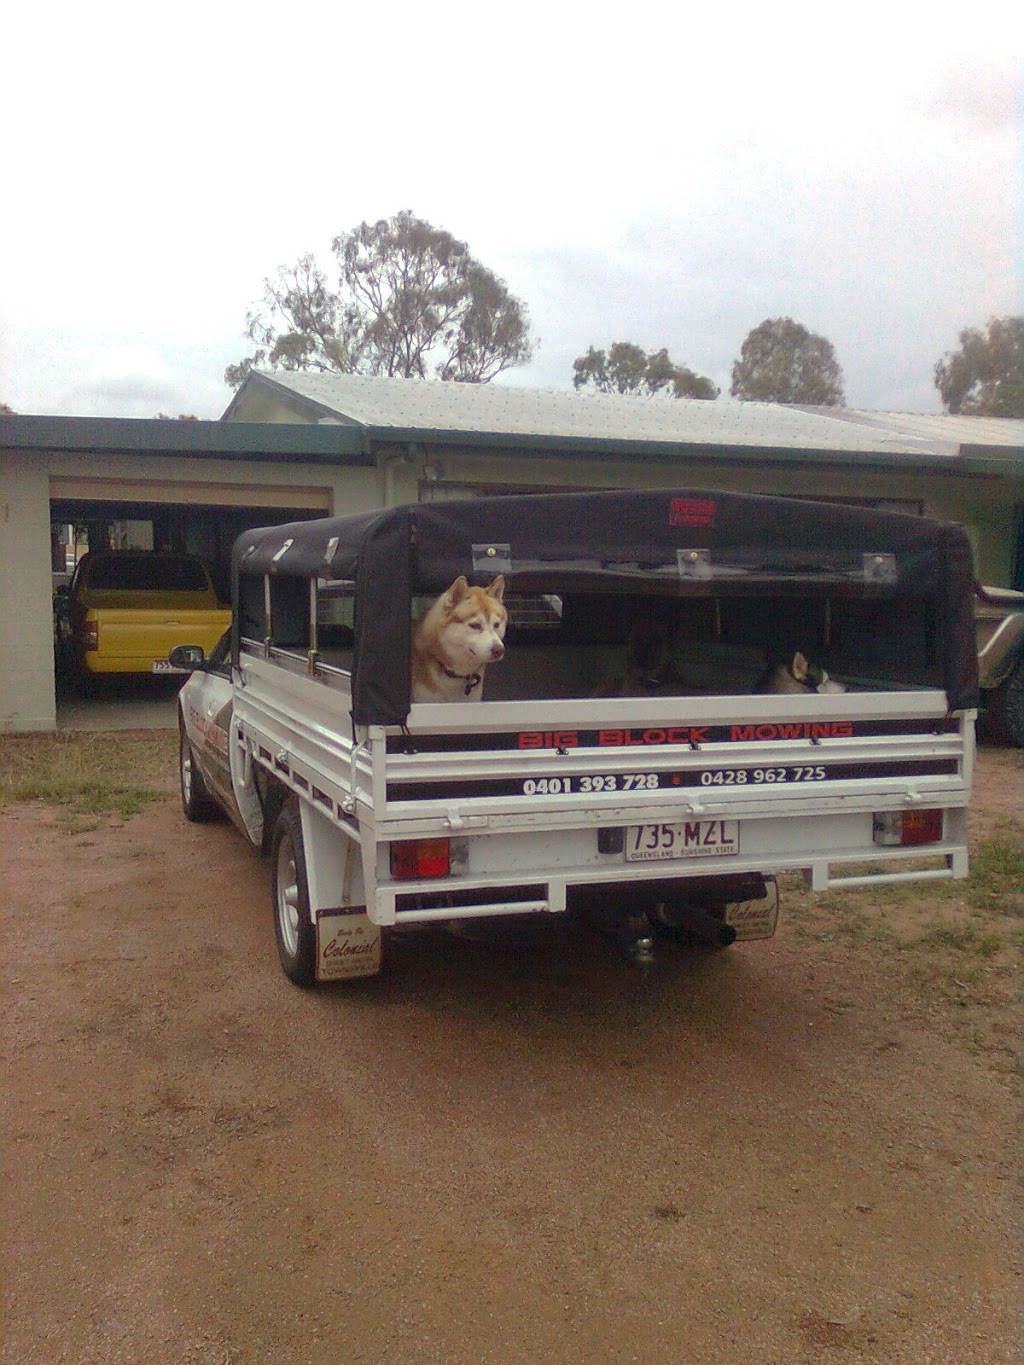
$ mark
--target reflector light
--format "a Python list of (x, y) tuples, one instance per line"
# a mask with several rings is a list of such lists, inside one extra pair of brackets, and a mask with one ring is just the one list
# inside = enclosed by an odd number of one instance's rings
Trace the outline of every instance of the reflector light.
[(915, 846), (940, 842), (943, 836), (943, 811), (939, 809), (914, 809), (905, 811), (877, 812), (873, 818), (873, 838), (875, 843), (884, 846)]
[(450, 852), (449, 841), (444, 838), (391, 843), (390, 849), (391, 875), (398, 880), (412, 880), (448, 876), (450, 869)]
[(99, 625), (98, 621), (90, 621), (85, 623), (83, 634), (83, 640), (85, 651), (98, 651), (99, 647), (98, 635), (99, 633)]
[(943, 812), (939, 809), (914, 810), (903, 812), (903, 845), (912, 845), (932, 843), (941, 841), (943, 832)]

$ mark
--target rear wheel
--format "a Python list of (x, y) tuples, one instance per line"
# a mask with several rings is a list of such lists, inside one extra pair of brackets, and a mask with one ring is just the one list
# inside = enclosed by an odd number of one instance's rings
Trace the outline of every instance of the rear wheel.
[(200, 823), (213, 819), (219, 812), (209, 793), (195, 760), (184, 726), (179, 723), (179, 771), (182, 805), (185, 816), (190, 821)]
[(300, 986), (310, 987), (316, 979), (316, 933), (311, 914), (300, 814), (295, 799), (289, 799), (282, 809), (274, 829), (272, 845), (273, 869), (272, 894), (276, 941), (282, 968), (291, 981)]
[(86, 700), (93, 700), (99, 695), (100, 689), (99, 676), (85, 667), (84, 663), (79, 660), (73, 664), (74, 689), (80, 698)]

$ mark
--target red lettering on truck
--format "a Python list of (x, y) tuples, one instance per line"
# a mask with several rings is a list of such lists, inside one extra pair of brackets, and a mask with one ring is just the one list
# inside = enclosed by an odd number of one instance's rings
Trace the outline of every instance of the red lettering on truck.
[(854, 732), (852, 722), (831, 722), (773, 723), (739, 725), (732, 725), (729, 740), (740, 742), (759, 741), (773, 741), (779, 739), (811, 739), (851, 737)]
[(598, 745), (604, 747), (645, 746), (672, 744), (698, 744), (707, 742), (706, 729), (698, 727), (668, 727), (642, 730), (605, 730), (598, 732)]
[(518, 737), (518, 747), (522, 749), (567, 748), (576, 747), (579, 742), (577, 733), (573, 731), (553, 731), (549, 732), (519, 732)]

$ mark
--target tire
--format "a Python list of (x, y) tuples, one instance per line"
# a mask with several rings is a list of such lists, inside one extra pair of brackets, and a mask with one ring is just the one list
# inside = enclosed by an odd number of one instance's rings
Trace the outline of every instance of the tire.
[(1007, 679), (991, 694), (988, 704), (988, 718), (995, 737), (1015, 747), (1024, 747), (1024, 660), (1020, 660)]
[(316, 932), (311, 916), (300, 813), (296, 801), (292, 798), (286, 801), (275, 825), (272, 841), (272, 903), (277, 946), (282, 969), (292, 982), (301, 987), (312, 987), (316, 978)]
[(179, 774), (182, 805), (185, 818), (194, 823), (204, 823), (216, 818), (219, 814), (219, 809), (211, 798), (195, 759), (183, 725), (179, 721)]
[(100, 683), (97, 675), (88, 670), (80, 660), (76, 660), (73, 665), (73, 687), (79, 698), (83, 700), (91, 700), (96, 699), (100, 691)]

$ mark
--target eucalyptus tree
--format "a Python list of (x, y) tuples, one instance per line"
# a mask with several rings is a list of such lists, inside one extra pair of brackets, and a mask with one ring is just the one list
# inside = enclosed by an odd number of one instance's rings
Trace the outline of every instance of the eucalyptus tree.
[(749, 333), (733, 366), (730, 393), (741, 400), (828, 406), (844, 406), (842, 371), (831, 342), (789, 318), (765, 319)]
[(720, 391), (713, 381), (685, 366), (672, 361), (666, 348), (648, 353), (634, 343), (616, 342), (606, 351), (589, 347), (587, 353), (574, 360), (574, 389), (592, 387), (601, 392), (650, 396), (665, 393), (679, 398), (716, 399)]
[(990, 319), (985, 332), (967, 327), (959, 333), (960, 347), (936, 363), (934, 371), (935, 382), (947, 412), (956, 414), (1024, 418), (1024, 315)]
[(466, 243), (406, 210), (371, 224), (365, 221), (332, 241), (337, 283), (310, 253), (264, 282), (264, 298), (246, 317), (246, 333), (255, 344), (255, 352), (225, 371), (226, 382), (236, 388), (253, 366), (405, 377), (434, 377), (461, 382), (487, 382), (508, 368), (528, 362), (533, 350), (526, 307), (495, 274), (472, 255)]

